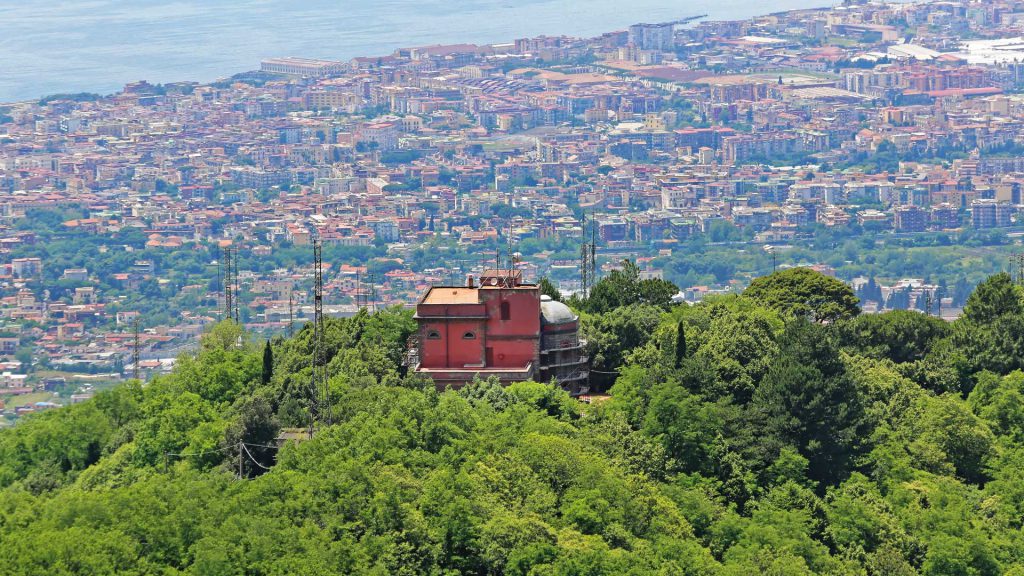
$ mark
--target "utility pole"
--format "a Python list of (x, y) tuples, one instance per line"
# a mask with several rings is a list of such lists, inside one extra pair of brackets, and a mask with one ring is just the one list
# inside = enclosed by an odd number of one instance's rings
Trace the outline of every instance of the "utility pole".
[(241, 439), (238, 444), (238, 454), (239, 452), (238, 461), (238, 477), (241, 481), (244, 477), (243, 466), (244, 462), (243, 459), (243, 455), (244, 445)]

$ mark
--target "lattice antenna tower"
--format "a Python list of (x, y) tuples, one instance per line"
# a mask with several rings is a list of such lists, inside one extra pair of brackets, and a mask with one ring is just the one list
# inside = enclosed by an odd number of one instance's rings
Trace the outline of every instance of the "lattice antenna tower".
[(369, 300), (368, 307), (370, 307), (371, 311), (375, 313), (376, 309), (375, 274), (371, 272), (369, 274), (369, 292), (368, 296)]
[(141, 372), (140, 366), (141, 356), (140, 321), (140, 317), (136, 315), (133, 321), (133, 351), (132, 355), (133, 371), (133, 378), (136, 380), (140, 380)]
[(511, 288), (514, 282), (513, 278), (515, 270), (515, 265), (513, 237), (513, 223), (510, 217), (509, 222), (507, 245), (508, 259), (508, 266), (509, 272), (507, 282), (510, 288)]
[(580, 289), (582, 297), (587, 297), (589, 289), (589, 280), (588, 276), (589, 266), (589, 253), (586, 234), (587, 222), (586, 213), (583, 213), (581, 220), (581, 237), (580, 260)]
[(363, 307), (361, 293), (363, 284), (360, 270), (357, 267), (356, 272), (356, 283), (355, 294), (357, 311)]
[(233, 285), (232, 289), (234, 309), (233, 308), (234, 318), (237, 323), (241, 323), (240, 314), (240, 304), (241, 296), (239, 287), (238, 258), (237, 248), (232, 248), (232, 262), (233, 268), (232, 279)]
[(217, 277), (218, 283), (217, 285), (219, 293), (217, 297), (218, 305), (221, 297), (224, 291), (223, 254), (223, 250), (222, 248), (220, 256), (217, 261)]
[(291, 289), (289, 292), (289, 319), (287, 329), (287, 333), (289, 337), (293, 337), (294, 325), (294, 294)]
[(597, 236), (597, 224), (596, 219), (592, 217), (591, 228), (591, 239), (589, 247), (590, 255), (588, 262), (590, 267), (588, 274), (590, 281), (590, 288), (595, 284), (597, 279), (596, 268)]
[(592, 216), (590, 224), (590, 237), (589, 242), (587, 236), (587, 220), (585, 212), (581, 222), (582, 234), (582, 238), (580, 262), (581, 293), (583, 297), (589, 297), (590, 290), (596, 281), (596, 238), (597, 230), (596, 221)]
[(315, 240), (313, 244), (314, 256), (314, 313), (312, 347), (312, 364), (310, 394), (310, 411), (309, 434), (312, 438), (318, 416), (326, 425), (331, 425), (331, 408), (329, 388), (327, 383), (323, 339), (324, 332), (323, 319), (323, 286), (322, 263), (322, 247), (319, 240)]
[(232, 261), (232, 255), (230, 247), (224, 247), (222, 250), (222, 255), (223, 273), (222, 282), (224, 297), (224, 319), (231, 319), (233, 310), (233, 291), (232, 293), (233, 284), (231, 280)]

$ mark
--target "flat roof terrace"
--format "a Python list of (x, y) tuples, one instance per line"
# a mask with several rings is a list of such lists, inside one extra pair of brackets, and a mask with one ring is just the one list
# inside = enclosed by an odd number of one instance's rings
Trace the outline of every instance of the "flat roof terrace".
[(423, 304), (476, 304), (479, 302), (478, 289), (465, 287), (432, 287), (421, 302)]

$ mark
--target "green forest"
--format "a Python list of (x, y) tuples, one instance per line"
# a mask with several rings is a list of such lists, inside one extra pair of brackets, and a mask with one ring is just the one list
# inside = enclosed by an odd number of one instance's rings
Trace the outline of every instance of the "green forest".
[(144, 383), (131, 381), (73, 406), (32, 416), (0, 434), (0, 573), (31, 575), (286, 575), (369, 574), (794, 576), (808, 574), (886, 576), (1024, 576), (1024, 289), (1007, 274), (992, 275), (975, 289), (956, 323), (905, 310), (865, 316), (851, 290), (838, 280), (796, 267), (757, 279), (743, 292), (690, 306), (671, 304), (668, 283), (640, 279), (629, 266), (600, 280), (587, 300), (567, 300), (579, 312), (598, 381), (610, 386), (610, 398), (585, 404), (551, 383), (478, 381), (459, 390), (440, 391), (402, 366), (406, 341), (417, 327), (410, 311), (396, 308), (325, 322), (332, 422), (320, 421), (311, 440), (275, 442), (282, 429), (308, 425), (313, 330), (309, 325), (288, 339), (259, 340), (228, 320), (209, 329), (195, 353), (179, 358), (173, 372)]

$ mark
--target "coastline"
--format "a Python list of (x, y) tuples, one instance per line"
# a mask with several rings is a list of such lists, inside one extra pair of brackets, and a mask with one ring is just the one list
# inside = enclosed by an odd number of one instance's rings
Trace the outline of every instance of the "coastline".
[[(496, 44), (511, 42), (516, 38), (543, 35), (565, 35), (580, 38), (593, 38), (635, 23), (664, 21), (695, 14), (709, 14), (704, 20), (737, 21), (801, 10), (828, 9), (818, 0), (806, 2), (817, 6), (799, 6), (802, 0), (791, 0), (793, 7), (761, 13), (765, 6), (714, 3), (673, 6), (641, 4), (631, 10), (628, 19), (616, 5), (594, 5), (586, 18), (578, 18), (570, 3), (559, 0), (513, 7), (507, 5), (476, 7), (443, 15), (443, 10), (426, 11), (421, 15), (400, 13), (402, 7), (393, 6), (384, 11), (369, 12), (365, 22), (343, 16), (336, 18), (336, 24), (312, 21), (305, 25), (313, 31), (308, 38), (288, 38), (306, 32), (296, 23), (285, 31), (271, 34), (261, 43), (257, 38), (269, 35), (263, 30), (252, 30), (254, 38), (243, 38), (231, 44), (227, 31), (220, 40), (218, 27), (230, 27), (230, 22), (207, 26), (193, 22), (191, 31), (172, 33), (167, 26), (147, 20), (143, 14), (133, 16), (135, 25), (142, 29), (155, 28), (144, 38), (121, 37), (96, 39), (84, 38), (66, 49), (34, 38), (40, 31), (6, 30), (9, 48), (0, 47), (0, 61), (18, 61), (21, 69), (0, 70), (0, 104), (11, 104), (35, 100), (54, 94), (86, 92), (107, 95), (120, 90), (126, 83), (145, 79), (153, 83), (194, 82), (208, 84), (257, 67), (262, 58), (296, 56), (346, 61), (358, 57), (386, 55), (401, 47), (459, 43)], [(54, 13), (52, 27), (72, 19)], [(408, 26), (419, 18), (423, 21), (417, 29)], [(102, 22), (103, 13), (92, 17), (93, 22)], [(510, 13), (521, 20), (507, 18)]]

